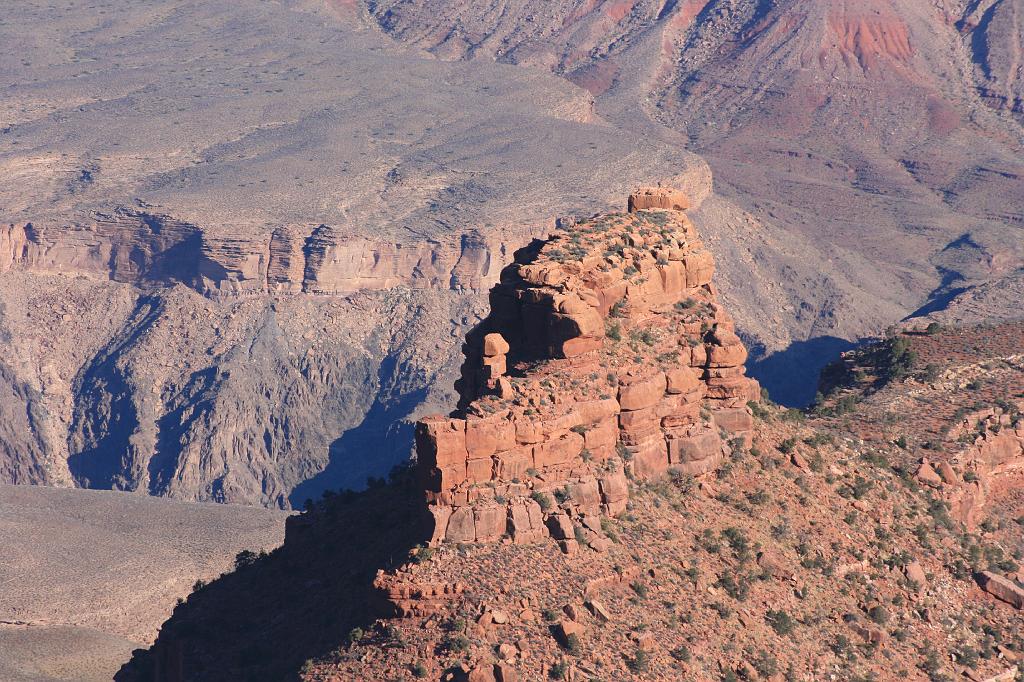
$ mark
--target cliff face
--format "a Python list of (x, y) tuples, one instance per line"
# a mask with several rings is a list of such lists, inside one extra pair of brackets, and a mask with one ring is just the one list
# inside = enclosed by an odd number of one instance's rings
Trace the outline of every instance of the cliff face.
[(341, 294), (406, 286), (416, 289), (483, 289), (495, 282), (507, 247), (500, 236), (487, 237), (475, 231), (422, 242), (403, 242), (353, 238), (343, 230), (324, 225), (315, 227), (283, 226), (273, 231), (266, 239), (220, 236), (208, 233), (194, 225), (163, 216), (126, 210), (99, 216), (86, 226), (47, 229), (31, 224), (13, 224), (0, 228), (0, 273), (15, 269), (41, 274), (77, 275), (134, 284), (161, 284), (182, 283), (209, 297), (217, 298), (247, 294), (286, 293)]
[(580, 516), (592, 524), (597, 513), (622, 513), (627, 501), (626, 474), (648, 479), (674, 469), (681, 475), (700, 475), (714, 470), (730, 450), (729, 438), (747, 438), (753, 423), (747, 403), (760, 399), (757, 382), (743, 375), (746, 352), (712, 286), (713, 260), (683, 210), (690, 202), (678, 191), (651, 187), (629, 197), (630, 213), (602, 215), (565, 225), (547, 239), (520, 250), (490, 293), (491, 314), (467, 336), (459, 389), (459, 410), (450, 417), (427, 417), (416, 425), (418, 463), (435, 523), (433, 542), (483, 542), (509, 535), (519, 543), (550, 534), (565, 544), (574, 542), (569, 516)]

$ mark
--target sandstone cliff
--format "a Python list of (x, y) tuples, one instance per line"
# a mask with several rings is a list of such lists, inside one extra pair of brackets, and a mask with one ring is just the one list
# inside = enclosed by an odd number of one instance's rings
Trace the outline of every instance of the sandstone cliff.
[(690, 203), (680, 191), (649, 187), (629, 196), (630, 213), (601, 215), (565, 225), (545, 240), (518, 251), (490, 294), (491, 314), (466, 338), (458, 411), (449, 417), (428, 417), (417, 423), (417, 456), (436, 526), (432, 541), (479, 542), (510, 536), (519, 543), (550, 534), (566, 543), (575, 543), (567, 513), (585, 518), (623, 512), (627, 499), (626, 474), (649, 479), (673, 469), (684, 476), (710, 473), (730, 450), (729, 438), (747, 438), (753, 424), (747, 402), (759, 400), (758, 383), (744, 376), (745, 350), (712, 285), (713, 261), (683, 210)]

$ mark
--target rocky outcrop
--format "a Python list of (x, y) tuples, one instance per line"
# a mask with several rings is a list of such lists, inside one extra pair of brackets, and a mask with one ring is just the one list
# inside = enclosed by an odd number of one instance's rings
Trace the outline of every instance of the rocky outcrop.
[(915, 474), (921, 482), (938, 489), (949, 504), (955, 516), (970, 529), (975, 529), (981, 521), (994, 491), (1000, 489), (1006, 481), (1012, 487), (1014, 480), (1024, 476), (1024, 423), (1019, 416), (1024, 406), (1024, 401), (1019, 401), (1015, 406), (993, 407), (966, 416), (950, 431), (950, 437), (969, 444), (949, 462), (944, 461), (934, 464), (924, 460)]
[(464, 591), (465, 587), (460, 583), (424, 583), (416, 582), (400, 572), (396, 573), (388, 573), (379, 569), (372, 586), (394, 607), (395, 615), (401, 617), (428, 616), (439, 612), (450, 602), (458, 598)]
[(703, 475), (715, 469), (733, 446), (722, 438), (746, 438), (753, 424), (747, 402), (759, 400), (758, 383), (744, 375), (745, 350), (712, 285), (713, 261), (681, 207), (687, 202), (681, 192), (651, 187), (629, 197), (630, 213), (603, 215), (570, 225), (518, 252), (490, 293), (491, 313), (466, 339), (457, 413), (421, 419), (416, 430), (418, 464), (435, 524), (432, 542), (487, 542), (510, 536), (513, 542), (530, 542), (547, 535), (564, 542), (596, 540), (595, 518), (624, 511), (628, 496), (627, 475), (649, 479), (675, 469), (678, 475)]

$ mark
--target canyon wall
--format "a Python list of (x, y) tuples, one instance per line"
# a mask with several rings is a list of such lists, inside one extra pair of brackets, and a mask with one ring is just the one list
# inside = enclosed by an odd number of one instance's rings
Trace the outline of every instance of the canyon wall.
[[(257, 293), (346, 294), (362, 290), (381, 290), (396, 287), (466, 290), (485, 289), (496, 281), (508, 247), (499, 235), (486, 236), (476, 230), (443, 238), (403, 242), (354, 237), (330, 226), (281, 226), (265, 237), (256, 237), (223, 236), (166, 216), (123, 210), (107, 215), (97, 215), (92, 223), (83, 226), (43, 227), (31, 223), (0, 226), (0, 273), (15, 269), (41, 274), (77, 275), (136, 284), (167, 284), (180, 282), (212, 298)], [(523, 234), (538, 230), (523, 227)]]
[(432, 542), (485, 542), (508, 536), (520, 543), (552, 534), (568, 551), (576, 541), (574, 518), (589, 541), (597, 542), (597, 515), (622, 513), (628, 497), (627, 475), (648, 479), (673, 469), (676, 475), (700, 475), (716, 469), (730, 449), (730, 438), (747, 438), (753, 423), (747, 403), (760, 399), (758, 382), (743, 375), (747, 353), (729, 316), (719, 304), (712, 280), (714, 262), (682, 209), (690, 204), (680, 191), (649, 187), (629, 197), (630, 213), (604, 215), (563, 225), (548, 239), (519, 250), (490, 293), (491, 314), (466, 337), (457, 413), (421, 419), (416, 430), (418, 465), (435, 525)]

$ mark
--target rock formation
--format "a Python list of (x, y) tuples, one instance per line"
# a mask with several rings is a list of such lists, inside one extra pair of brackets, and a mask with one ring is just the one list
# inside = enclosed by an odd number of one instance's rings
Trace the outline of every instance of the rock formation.
[(673, 469), (680, 475), (703, 475), (715, 469), (730, 450), (729, 438), (746, 438), (753, 424), (747, 402), (759, 400), (758, 382), (744, 376), (746, 351), (729, 316), (719, 304), (712, 279), (715, 264), (683, 210), (689, 203), (682, 191), (646, 187), (629, 196), (630, 213), (602, 215), (565, 225), (548, 238), (520, 250), (490, 293), (491, 313), (466, 339), (457, 413), (421, 419), (416, 430), (418, 464), (435, 524), (432, 542), (488, 542), (510, 536), (514, 542), (529, 542), (550, 534), (568, 551), (577, 540), (574, 519), (592, 536), (596, 515), (622, 513), (628, 498), (626, 475), (649, 479)]
[(962, 449), (945, 460), (934, 462), (924, 458), (915, 474), (919, 481), (936, 489), (949, 505), (954, 516), (969, 529), (975, 530), (983, 519), (994, 488), (1003, 487), (1004, 482), (1019, 478), (1024, 474), (1024, 422), (1018, 417), (1024, 409), (1024, 400), (1017, 400), (1015, 404), (1007, 403), (1005, 407), (991, 407), (965, 416), (949, 432), (950, 443), (965, 444)]

